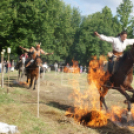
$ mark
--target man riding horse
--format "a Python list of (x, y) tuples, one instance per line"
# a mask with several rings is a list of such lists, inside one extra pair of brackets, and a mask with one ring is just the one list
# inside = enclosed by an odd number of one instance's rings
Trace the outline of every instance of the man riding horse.
[(24, 48), (20, 46), (21, 49), (29, 53), (32, 53), (32, 57), (31, 55), (29, 62), (26, 64), (26, 68), (27, 67), (33, 62), (37, 55), (38, 56), (40, 57), (40, 54), (49, 55), (53, 54), (53, 51), (52, 53), (48, 53), (44, 51), (40, 48), (40, 44), (38, 44), (37, 43), (36, 48), (32, 47), (30, 49)]
[(108, 52), (109, 61), (108, 66), (108, 70), (111, 74), (115, 74), (118, 70), (119, 63), (119, 59), (123, 56), (123, 53), (127, 46), (129, 45), (133, 45), (134, 43), (134, 39), (127, 39), (127, 33), (126, 31), (122, 31), (119, 35), (118, 37), (109, 37), (102, 34), (100, 34), (97, 32), (95, 32), (95, 35), (98, 36), (101, 40), (111, 43), (113, 48), (113, 52)]
[[(98, 34), (98, 32), (95, 32), (95, 35), (99, 37), (102, 40), (112, 43), (113, 51), (113, 52), (108, 53), (109, 58), (111, 58), (111, 60), (114, 64), (113, 65), (113, 69), (111, 72), (112, 76), (110, 80), (110, 82), (111, 80), (113, 85), (111, 86), (107, 86), (105, 82), (106, 82), (108, 81), (104, 81), (104, 82), (102, 85), (101, 84), (99, 89), (100, 95), (100, 106), (102, 109), (102, 105), (103, 103), (107, 111), (108, 109), (108, 108), (105, 102), (105, 96), (110, 88), (118, 90), (121, 94), (125, 96), (126, 100), (125, 102), (128, 106), (127, 119), (127, 123), (130, 124), (132, 123), (134, 126), (134, 123), (132, 119), (131, 110), (131, 103), (134, 102), (134, 90), (132, 86), (131, 85), (133, 78), (133, 73), (134, 55), (134, 39), (127, 39), (127, 33), (126, 31), (122, 31), (118, 37), (106, 37), (108, 36)], [(124, 54), (123, 53), (123, 52), (126, 48), (129, 45), (133, 45), (131, 49), (129, 50)], [(133, 93), (133, 95), (131, 98), (130, 96), (126, 91)], [(104, 79), (106, 75), (105, 73), (104, 77)]]
[[(20, 48), (28, 53), (28, 58), (25, 64), (26, 64), (26, 74), (27, 74), (32, 65), (32, 64), (37, 56), (40, 57), (41, 54), (48, 55), (54, 54), (52, 53), (48, 53), (44, 51), (40, 48), (40, 44), (38, 44), (37, 43), (36, 48), (32, 47), (29, 49), (25, 48), (24, 49), (21, 45)], [(41, 66), (40, 71), (41, 74), (43, 72), (43, 68)]]

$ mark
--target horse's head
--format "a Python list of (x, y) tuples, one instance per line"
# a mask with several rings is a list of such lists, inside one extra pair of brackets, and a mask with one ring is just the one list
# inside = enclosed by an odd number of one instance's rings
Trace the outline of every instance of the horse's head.
[(34, 63), (37, 67), (41, 66), (42, 65), (42, 61), (40, 57), (38, 56), (36, 56)]

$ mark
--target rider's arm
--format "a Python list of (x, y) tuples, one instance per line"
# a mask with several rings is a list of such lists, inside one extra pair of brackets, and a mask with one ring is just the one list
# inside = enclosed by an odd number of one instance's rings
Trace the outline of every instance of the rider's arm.
[(47, 55), (50, 55), (54, 53), (48, 53), (44, 51), (41, 49), (40, 53), (41, 51), (41, 54)]
[(110, 43), (113, 43), (114, 41), (112, 37), (109, 37), (102, 34), (97, 33), (99, 32), (94, 32), (95, 35), (102, 40)]
[(29, 49), (25, 48), (24, 49), (21, 45), (20, 47), (21, 49), (27, 52), (29, 52)]
[(134, 43), (134, 39), (126, 39), (127, 45), (133, 45)]

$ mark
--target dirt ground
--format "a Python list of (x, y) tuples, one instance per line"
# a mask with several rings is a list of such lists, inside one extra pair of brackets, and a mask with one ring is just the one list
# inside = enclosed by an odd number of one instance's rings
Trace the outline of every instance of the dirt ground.
[[(87, 74), (78, 74), (74, 75), (70, 74), (56, 73), (52, 72), (54, 73), (48, 73), (44, 74), (40, 80), (40, 117), (46, 116), (45, 121), (51, 126), (54, 131), (52, 131), (52, 134), (99, 134), (134, 134), (134, 129), (126, 128), (120, 128), (116, 126), (110, 121), (109, 120), (107, 126), (99, 128), (91, 128), (83, 126), (77, 123), (71, 118), (67, 118), (65, 115), (65, 111), (70, 107), (74, 107), (74, 98), (69, 97), (71, 93), (73, 93), (74, 89), (78, 86), (80, 87), (81, 92), (84, 92), (88, 87), (87, 78)], [(10, 85), (9, 90), (11, 93), (14, 89), (19, 87), (21, 90), (25, 90), (29, 92), (31, 96), (29, 97), (31, 98), (25, 97), (20, 97), (20, 102), (23, 103), (32, 103), (36, 104), (37, 102), (37, 97), (38, 85), (36, 86), (36, 90), (28, 89), (27, 90), (27, 86), (23, 85), (19, 85), (14, 82), (17, 81), (17, 75), (16, 73), (11, 76), (10, 77)], [(115, 90), (110, 90), (107, 95), (106, 98), (107, 105), (111, 108), (113, 105), (117, 105), (122, 107), (123, 108), (127, 107), (126, 106), (123, 102), (125, 98)], [(53, 111), (45, 110), (50, 108), (48, 107), (53, 107), (63, 112), (61, 112), (58, 116), (56, 112), (52, 110)], [(22, 81), (24, 82), (27, 78), (23, 78)], [(45, 109), (41, 107), (45, 107), (47, 109)], [(76, 80), (78, 81), (73, 81)]]

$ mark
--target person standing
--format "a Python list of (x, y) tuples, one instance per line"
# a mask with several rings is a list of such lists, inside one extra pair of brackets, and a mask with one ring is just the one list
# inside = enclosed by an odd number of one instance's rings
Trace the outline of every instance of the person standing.
[(44, 62), (44, 64), (42, 66), (45, 73), (46, 73), (46, 72), (48, 68), (47, 62)]
[(58, 72), (58, 63), (56, 61), (54, 65), (55, 71), (56, 72)]
[(12, 60), (11, 65), (11, 71), (14, 71), (14, 60)]
[(80, 69), (80, 73), (84, 72), (83, 71), (83, 66), (81, 64)]

